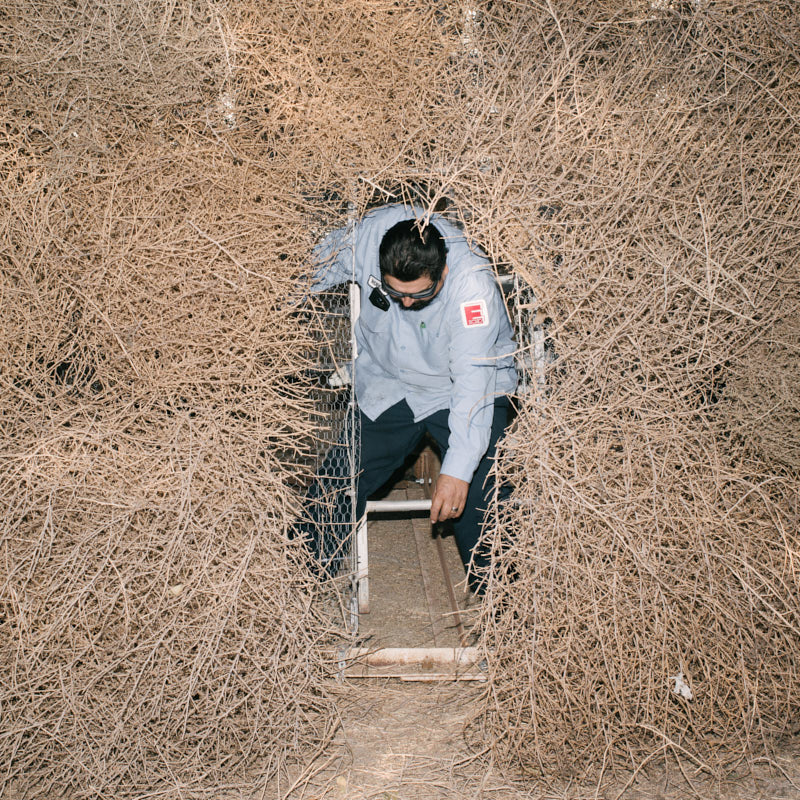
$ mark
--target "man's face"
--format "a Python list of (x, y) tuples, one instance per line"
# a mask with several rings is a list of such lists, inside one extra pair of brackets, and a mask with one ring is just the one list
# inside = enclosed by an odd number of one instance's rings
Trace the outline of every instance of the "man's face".
[[(435, 283), (429, 276), (424, 276), (412, 281), (401, 281), (389, 275), (383, 276), (383, 283), (390, 297), (396, 302), (401, 305), (404, 310), (416, 311), (424, 308), (432, 302), (441, 290), (448, 270), (446, 265), (439, 281)], [(431, 295), (420, 298), (409, 296), (421, 293), (426, 294), (431, 291)]]

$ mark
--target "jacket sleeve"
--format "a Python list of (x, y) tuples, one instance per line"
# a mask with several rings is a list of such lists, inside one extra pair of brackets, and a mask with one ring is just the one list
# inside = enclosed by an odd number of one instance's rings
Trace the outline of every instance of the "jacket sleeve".
[(320, 292), (353, 279), (353, 265), (356, 231), (356, 223), (351, 223), (328, 233), (319, 244), (315, 246), (312, 257), (314, 269), (312, 274), (311, 287), (311, 292)]
[(493, 419), (497, 379), (495, 347), (506, 312), (497, 286), (489, 273), (483, 272), (471, 277), (448, 313), (451, 335), (449, 353), (449, 367), (452, 384), (449, 417), (450, 433), (447, 450), (440, 472), (469, 482), (488, 447)]

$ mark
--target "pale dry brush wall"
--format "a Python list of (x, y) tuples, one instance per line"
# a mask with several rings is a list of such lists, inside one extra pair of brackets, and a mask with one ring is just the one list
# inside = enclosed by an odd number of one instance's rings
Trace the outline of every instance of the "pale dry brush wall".
[[(487, 618), (490, 674), (484, 717), (475, 730), (492, 739), (501, 758), (531, 774), (608, 777), (618, 768), (638, 768), (665, 755), (676, 756), (690, 768), (715, 770), (761, 756), (794, 727), (800, 713), (800, 592), (797, 473), (774, 469), (758, 441), (796, 440), (797, 355), (788, 326), (797, 313), (800, 111), (799, 31), (795, 4), (738, 6), (711, 3), (634, 14), (563, 5), (511, 22), (521, 86), (532, 87), (528, 105), (511, 101), (508, 112), (517, 114), (512, 148), (495, 152), (507, 191), (484, 225), (504, 224), (512, 264), (536, 287), (556, 360), (548, 366), (548, 396), (528, 395), (499, 465), (513, 486), (513, 500), (497, 518), (498, 568), (504, 576), (492, 590)], [(749, 399), (738, 394), (756, 359), (776, 341), (783, 343), (784, 360), (759, 364), (750, 382), (771, 369), (774, 377)], [(764, 414), (750, 418), (754, 397), (763, 398)], [(680, 675), (692, 698), (675, 693)], [(764, 434), (753, 442), (748, 433), (763, 425)], [(774, 404), (786, 412), (772, 417), (766, 409)]]
[(288, 3), (241, 6), (235, 9), (246, 50), (239, 58), (244, 65), (236, 99), (242, 109), (242, 124), (258, 134), (252, 142), (254, 158), (272, 152), (289, 160), (311, 210), (330, 224), (345, 222), (348, 212), (360, 214), (370, 205), (409, 198), (430, 200), (453, 167), (448, 161), (459, 146), (448, 139), (453, 120), (463, 110), (458, 104), (459, 87), (464, 79), (465, 52), (461, 39), (463, 16), (459, 3), (393, 2), (365, 2), (358, 0), (337, 4), (315, 4), (296, 0)]
[(1, 420), (2, 428), (0, 583), (0, 708), (0, 791), (37, 796), (139, 796), (151, 792), (203, 795), (256, 787), (320, 745), (336, 715), (321, 686), (326, 671), (321, 643), (329, 625), (312, 602), (318, 592), (286, 530), (298, 509), (292, 483), (315, 432), (301, 378), (309, 357), (308, 331), (298, 328), (283, 300), (291, 293), (311, 240), (297, 221), (304, 214), (284, 162), (268, 169), (233, 157), (216, 130), (231, 127), (217, 104), (228, 76), (213, 5), (196, 4), (186, 13), (168, 4), (60, 4), (7, 7), (3, 126)]
[(43, 245), (31, 254), (17, 253), (4, 279), (4, 495), (5, 773), (80, 785), (88, 794), (112, 786), (122, 791), (163, 782), (189, 784), (215, 775), (231, 782), (242, 765), (286, 762), (283, 754), (320, 736), (333, 709), (319, 696), (321, 621), (310, 608), (313, 587), (304, 585), (304, 569), (284, 534), (297, 506), (287, 487), (308, 436), (308, 413), (290, 380), (303, 366), (304, 336), (274, 303), (289, 288), (278, 253), (279, 228), (264, 236), (259, 213), (242, 209), (241, 200), (257, 188), (241, 169), (208, 181), (209, 164), (151, 151), (127, 160), (126, 172), (48, 186), (43, 194), (69, 206), (77, 221), (60, 225), (61, 209), (15, 206), (9, 238), (33, 237)]

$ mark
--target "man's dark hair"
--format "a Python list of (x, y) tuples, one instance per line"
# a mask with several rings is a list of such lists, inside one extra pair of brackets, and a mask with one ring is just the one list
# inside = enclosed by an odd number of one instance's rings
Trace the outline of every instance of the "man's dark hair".
[(447, 249), (440, 231), (431, 223), (421, 229), (416, 220), (408, 219), (397, 223), (388, 230), (382, 239), (379, 250), (379, 264), (382, 277), (388, 275), (402, 282), (414, 281), (421, 277), (428, 276), (436, 283), (440, 280), (446, 264)]

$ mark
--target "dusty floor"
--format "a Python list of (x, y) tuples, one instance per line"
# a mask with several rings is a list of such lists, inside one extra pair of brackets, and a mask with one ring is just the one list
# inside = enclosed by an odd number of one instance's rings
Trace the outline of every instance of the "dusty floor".
[(463, 800), (624, 800), (713, 800), (800, 800), (800, 742), (785, 751), (776, 767), (759, 766), (757, 779), (721, 784), (689, 776), (693, 782), (691, 787), (676, 767), (627, 787), (621, 785), (598, 792), (591, 787), (581, 791), (573, 787), (526, 787), (501, 774), (488, 759), (468, 750), (461, 734), (479, 690), (474, 686), (388, 682), (355, 682), (338, 688), (343, 725), (331, 749), (311, 768), (287, 795), (287, 800)]
[[(469, 601), (465, 588), (465, 573), (452, 535), (444, 530), (433, 535), (427, 512), (419, 512), (411, 514), (394, 513), (377, 516), (369, 527), (370, 612), (361, 616), (358, 637), (364, 645), (372, 647), (456, 647), (467, 633), (469, 610), (465, 608)], [(421, 499), (425, 496), (422, 486), (406, 479), (388, 495), (387, 499)], [(445, 569), (450, 579), (450, 589), (442, 576)]]
[[(498, 771), (485, 753), (469, 751), (462, 731), (474, 712), (483, 685), (476, 682), (411, 682), (384, 678), (353, 679), (346, 676), (330, 690), (336, 694), (342, 724), (331, 747), (290, 787), (283, 787), (280, 796), (290, 800), (438, 800), (500, 800), (590, 798), (602, 800), (681, 800), (693, 797), (702, 800), (800, 800), (800, 742), (795, 742), (775, 766), (759, 765), (758, 780), (720, 785), (689, 775), (691, 786), (677, 767), (633, 784), (605, 790), (524, 786)], [(412, 521), (395, 518), (381, 520), (370, 526), (370, 614), (362, 617), (358, 631), (363, 643), (371, 647), (400, 646), (404, 647), (455, 646), (460, 640), (442, 576), (438, 552), (426, 516), (420, 515)], [(459, 606), (464, 607), (463, 571), (452, 537), (442, 539), (444, 557)], [(407, 480), (391, 497), (422, 497), (422, 488)], [(468, 630), (469, 609), (464, 614), (463, 629)]]

